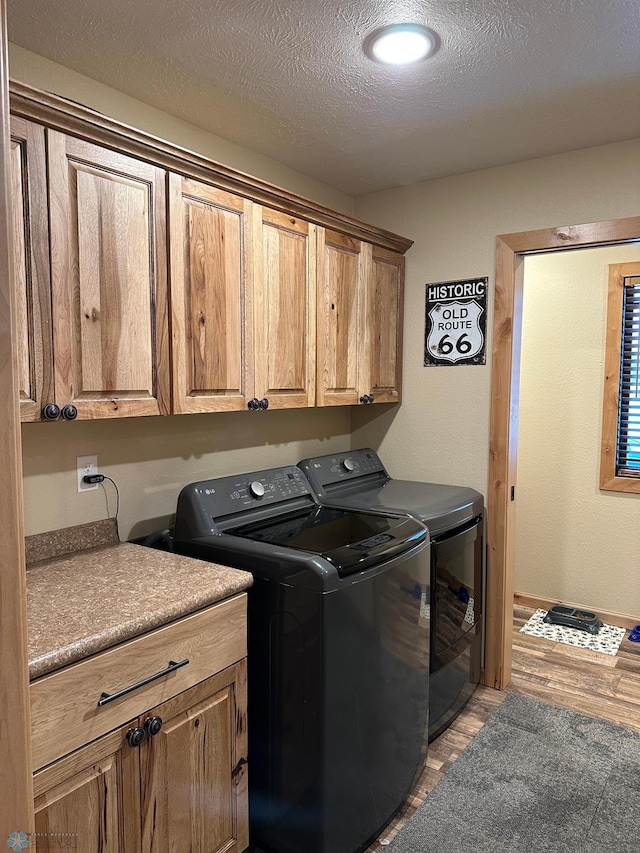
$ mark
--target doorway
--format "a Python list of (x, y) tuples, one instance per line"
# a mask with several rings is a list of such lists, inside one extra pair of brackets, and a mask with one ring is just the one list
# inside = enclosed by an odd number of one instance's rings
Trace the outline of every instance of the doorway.
[(514, 586), (515, 527), (520, 359), (524, 256), (535, 253), (625, 243), (640, 239), (640, 216), (562, 228), (555, 228), (501, 235), (496, 238), (496, 262), (492, 362), (488, 502), (488, 557), (490, 569), (487, 585), (486, 624), (485, 684), (500, 689), (506, 687), (511, 678), (511, 638)]

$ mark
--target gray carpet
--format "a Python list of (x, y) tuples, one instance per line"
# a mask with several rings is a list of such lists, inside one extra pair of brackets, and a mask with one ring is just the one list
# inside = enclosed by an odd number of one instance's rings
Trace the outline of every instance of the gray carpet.
[(586, 851), (637, 853), (640, 849), (640, 733), (564, 710), (514, 694), (510, 694), (387, 848), (392, 853), (504, 853), (508, 851), (571, 853)]

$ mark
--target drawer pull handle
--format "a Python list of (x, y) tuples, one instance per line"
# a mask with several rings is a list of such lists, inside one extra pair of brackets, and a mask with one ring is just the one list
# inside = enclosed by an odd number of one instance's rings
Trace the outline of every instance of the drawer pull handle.
[(130, 693), (135, 690), (144, 686), (188, 664), (190, 659), (185, 659), (177, 662), (171, 660), (166, 668), (131, 685), (111, 694), (104, 692), (102, 693), (98, 702), (98, 708), (104, 705)]

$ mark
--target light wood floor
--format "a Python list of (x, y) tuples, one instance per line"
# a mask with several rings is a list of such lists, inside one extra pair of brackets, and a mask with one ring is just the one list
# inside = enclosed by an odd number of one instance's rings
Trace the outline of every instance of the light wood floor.
[(519, 633), (520, 629), (533, 613), (533, 609), (517, 606), (514, 611), (512, 682), (505, 692), (481, 686), (477, 688), (471, 700), (449, 729), (430, 745), (426, 768), (412, 794), (401, 812), (374, 843), (367, 849), (366, 853), (380, 853), (452, 765), (471, 740), (510, 692), (517, 692), (558, 706), (640, 731), (640, 643), (630, 643), (626, 635), (616, 656), (607, 655)]

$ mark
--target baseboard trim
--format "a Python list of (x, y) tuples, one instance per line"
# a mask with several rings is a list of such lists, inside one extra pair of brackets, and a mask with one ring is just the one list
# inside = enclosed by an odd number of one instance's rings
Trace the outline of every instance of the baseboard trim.
[(597, 613), (605, 624), (613, 625), (630, 629), (634, 628), (640, 621), (640, 616), (636, 617), (629, 616), (598, 609), (588, 608), (581, 604), (577, 604), (561, 600), (555, 600), (514, 592), (514, 605), (543, 609), (548, 610), (551, 606), (560, 604), (560, 605), (585, 609)]

